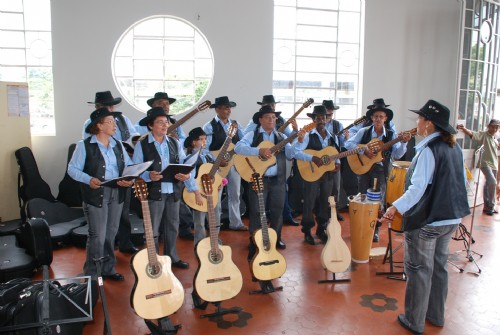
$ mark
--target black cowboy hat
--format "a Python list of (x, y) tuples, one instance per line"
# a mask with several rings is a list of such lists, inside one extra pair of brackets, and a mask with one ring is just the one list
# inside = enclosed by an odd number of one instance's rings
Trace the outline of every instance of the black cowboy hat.
[(159, 92), (155, 93), (154, 97), (147, 100), (147, 103), (151, 108), (155, 100), (163, 99), (168, 100), (171, 105), (173, 103), (177, 100), (174, 98), (169, 98), (168, 94), (165, 92)]
[(367, 106), (367, 109), (372, 109), (380, 107), (389, 107), (390, 105), (385, 104), (385, 102), (383, 98), (378, 98), (373, 100), (373, 104)]
[(210, 106), (210, 108), (215, 108), (219, 106), (224, 106), (235, 107), (236, 105), (236, 103), (232, 101), (229, 101), (229, 99), (227, 96), (223, 96), (215, 99), (215, 103)]
[(104, 91), (102, 92), (96, 92), (95, 97), (95, 101), (91, 102), (87, 102), (90, 104), (99, 104), (105, 106), (111, 106), (119, 104), (122, 100), (122, 98), (120, 97), (114, 98), (111, 93), (110, 91)]
[(171, 121), (170, 117), (165, 112), (162, 107), (155, 107), (147, 111), (147, 113), (145, 117), (139, 121), (139, 125), (142, 126), (147, 126), (158, 117), (161, 116), (165, 116)]
[(272, 113), (274, 113), (277, 118), (281, 113), (282, 112), (278, 112), (274, 111), (272, 107), (268, 105), (265, 105), (261, 107), (258, 112), (255, 113), (252, 118), (253, 122), (258, 125), (260, 124), (259, 119), (261, 117), (265, 114)]
[(257, 102), (257, 104), (262, 105), (271, 104), (275, 103), (273, 104), (281, 103), (275, 101), (274, 95), (264, 95), (262, 99), (262, 102)]
[(333, 109), (334, 110), (338, 110), (340, 107), (335, 104), (332, 100), (323, 100), (322, 105), (325, 106), (326, 109), (329, 110)]
[(184, 147), (187, 148), (192, 146), (192, 142), (197, 139), (201, 136), (206, 134), (201, 127), (196, 127), (190, 131), (187, 137), (184, 142)]
[(421, 109), (417, 110), (409, 110), (429, 120), (437, 127), (451, 134), (456, 134), (457, 132), (454, 127), (449, 124), (450, 110), (445, 106), (438, 102), (434, 100), (430, 99), (426, 103)]
[(99, 121), (108, 116), (112, 116), (115, 117), (119, 114), (122, 114), (119, 112), (110, 112), (105, 106), (94, 111), (90, 114), (90, 122), (85, 129), (86, 134), (87, 133), (91, 133), (90, 132), (91, 127), (99, 122)]
[(307, 116), (313, 119), (314, 119), (316, 115), (327, 115), (326, 107), (323, 105), (316, 105), (318, 106), (314, 106), (313, 111), (312, 113), (307, 113)]
[(373, 108), (368, 110), (366, 114), (366, 117), (371, 120), (371, 116), (376, 112), (380, 111), (385, 113), (387, 117), (387, 119), (385, 122), (387, 123), (393, 119), (393, 112), (392, 110), (382, 106), (381, 104), (380, 106), (376, 106)]

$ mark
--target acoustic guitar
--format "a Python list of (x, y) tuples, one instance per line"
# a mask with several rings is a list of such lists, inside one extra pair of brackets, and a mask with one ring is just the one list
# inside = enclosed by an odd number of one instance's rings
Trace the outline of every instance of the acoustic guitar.
[[(414, 128), (401, 134), (396, 138), (392, 140), (385, 143), (381, 140), (377, 138), (371, 140), (367, 145), (370, 144), (369, 146), (376, 155), (371, 159), (366, 156), (367, 155), (361, 154), (352, 155), (347, 157), (348, 163), (350, 167), (355, 174), (360, 175), (367, 173), (372, 168), (373, 164), (383, 161), (383, 153), (387, 151), (396, 143), (402, 141), (404, 133), (408, 133), (412, 136), (415, 136), (417, 132), (417, 128)], [(357, 146), (362, 146), (361, 144)]]
[(339, 131), (336, 133), (334, 134), (337, 136), (341, 135), (343, 132), (353, 127), (354, 126), (358, 125), (367, 121), (369, 119), (365, 116), (361, 116), (363, 117), (357, 119), (351, 124), (344, 128), (343, 130)]
[(222, 182), (222, 177), (218, 172), (221, 163), (225, 156), (227, 150), (231, 143), (232, 137), (236, 134), (238, 127), (237, 122), (234, 120), (228, 130), (227, 136), (214, 163), (204, 163), (199, 168), (196, 180), (199, 191), (200, 190), (202, 197), (202, 204), (200, 205), (196, 203), (195, 194), (194, 192), (189, 192), (185, 187), (183, 193), (183, 198), (186, 204), (190, 207), (201, 212), (207, 212), (207, 194), (204, 193), (203, 183), (201, 179), (203, 175), (208, 174), (212, 180), (212, 184), (215, 191), (212, 197), (214, 207), (216, 206), (219, 200), (217, 191)]
[(199, 104), (197, 108), (192, 111), (188, 113), (180, 119), (175, 122), (174, 124), (170, 125), (167, 131), (167, 135), (170, 136), (174, 136), (175, 138), (177, 128), (178, 128), (187, 121), (193, 116), (197, 113), (206, 109), (210, 107), (211, 103), (209, 100), (207, 100)]
[(208, 219), (210, 236), (205, 238), (198, 242), (195, 249), (197, 258), (199, 262), (199, 266), (196, 272), (194, 280), (194, 289), (198, 296), (204, 300), (210, 302), (217, 302), (226, 300), (235, 297), (241, 290), (243, 282), (241, 273), (232, 260), (232, 254), (230, 246), (221, 246), (218, 242), (218, 234), (212, 196), (214, 189), (212, 183), (212, 178), (206, 174), (202, 176), (202, 180), (204, 191), (207, 196), (208, 206)]
[(288, 126), (291, 122), (293, 120), (306, 108), (310, 106), (313, 102), (314, 104), (314, 99), (310, 98), (308, 99), (307, 99), (299, 109), (281, 126), (279, 127), (277, 131), (279, 132), (283, 132)]
[(257, 247), (258, 251), (252, 260), (251, 265), (251, 271), (254, 277), (260, 280), (271, 280), (282, 276), (286, 270), (286, 263), (285, 259), (276, 249), (277, 235), (275, 230), (268, 227), (265, 208), (264, 195), (263, 196), (264, 187), (262, 179), (258, 173), (253, 173), (252, 189), (257, 193), (258, 197), (260, 218), (261, 228), (254, 232), (253, 237), (254, 242)]
[(147, 186), (143, 179), (136, 179), (134, 186), (134, 190), (136, 197), (140, 200), (142, 207), (146, 241), (147, 248), (136, 253), (131, 260), (131, 268), (135, 277), (135, 281), (131, 295), (131, 306), (140, 317), (146, 319), (159, 319), (170, 315), (174, 313), (182, 306), (184, 299), (184, 290), (181, 283), (173, 274), (171, 268), (171, 260), (169, 256), (160, 256), (156, 254), (153, 232), (147, 196)]
[(324, 247), (321, 254), (321, 262), (324, 269), (334, 273), (345, 272), (351, 263), (351, 254), (347, 245), (341, 236), (341, 227), (337, 219), (336, 205), (333, 195), (327, 198), (331, 209), (331, 217), (327, 226), (326, 230), (328, 238), (327, 242)]
[[(291, 143), (298, 136), (298, 132), (294, 134), (275, 145), (275, 144), (269, 141), (264, 141), (259, 144), (257, 148), (269, 148), (272, 154), (271, 158), (264, 158), (258, 155), (257, 156), (236, 154), (233, 159), (236, 168), (241, 177), (248, 182), (252, 182), (252, 176), (254, 172), (262, 176), (268, 168), (276, 164), (276, 159), (275, 155), (284, 148), (287, 143)], [(307, 132), (312, 130), (316, 127), (316, 123), (311, 123), (301, 128)], [(253, 171), (245, 159), (249, 160), (254, 169)]]
[[(234, 164), (234, 162), (232, 158), (235, 154), (234, 149), (235, 146), (231, 141), (226, 149), (224, 153), (222, 150), (224, 150), (222, 148), (218, 150), (214, 151), (210, 151), (214, 157), (218, 157), (222, 152), (222, 159), (223, 159), (227, 162), (227, 166), (219, 166), (219, 168), (218, 172), (221, 177), (225, 178), (228, 174), (231, 168)], [(234, 123), (237, 128), (237, 124), (235, 121)]]
[(305, 181), (312, 182), (319, 180), (325, 172), (332, 171), (335, 169), (335, 161), (337, 160), (357, 153), (368, 148), (376, 149), (376, 145), (368, 143), (366, 146), (360, 146), (354, 149), (339, 153), (333, 146), (329, 146), (317, 151), (310, 149), (304, 150), (304, 152), (320, 158), (323, 165), (319, 167), (313, 162), (296, 159), (297, 165), (301, 176)]

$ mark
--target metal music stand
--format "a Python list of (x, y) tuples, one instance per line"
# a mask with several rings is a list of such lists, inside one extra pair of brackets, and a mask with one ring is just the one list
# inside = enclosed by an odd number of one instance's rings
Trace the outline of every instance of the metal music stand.
[[(467, 259), (475, 264), (479, 272), (468, 272), (477, 275), (481, 274), (481, 270), (473, 256), (476, 255), (480, 258), (484, 256), (476, 252), (471, 249), (471, 245), (476, 242), (475, 241), (472, 236), (473, 229), (475, 217), (475, 210), (477, 202), (477, 197), (479, 185), (480, 176), (480, 172), (478, 172), (478, 176), (476, 181), (476, 185), (474, 197), (473, 208), (471, 216), (471, 221), (470, 232), (461, 222), (455, 233), (455, 236), (451, 239), (459, 241), (463, 241), (465, 249), (463, 249), (457, 252), (458, 253), (465, 251)], [(477, 162), (481, 161), (482, 154), (484, 151), (484, 145), (481, 145), (475, 152), (474, 156), (477, 156)], [(448, 261), (451, 265), (457, 268), (461, 274), (464, 270), (463, 268), (450, 261)]]
[[(385, 264), (385, 263), (388, 258), (389, 262), (390, 270), (387, 272), (376, 272), (376, 275), (387, 275), (387, 278), (397, 280), (406, 281), (406, 277), (404, 272), (402, 271), (394, 271), (394, 263), (393, 256), (394, 252), (392, 242), (392, 230), (391, 223), (389, 220), (388, 225), (388, 243), (383, 263)], [(400, 275), (402, 276), (397, 276)]]

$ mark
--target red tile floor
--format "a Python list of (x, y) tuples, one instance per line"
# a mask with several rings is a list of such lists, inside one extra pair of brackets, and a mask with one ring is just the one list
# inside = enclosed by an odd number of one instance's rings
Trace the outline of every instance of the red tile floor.
[[(349, 271), (335, 275), (337, 279), (350, 278), (351, 282), (319, 284), (317, 280), (333, 278), (321, 266), (320, 257), (323, 245), (312, 246), (304, 243), (300, 227), (284, 226), (283, 239), (288, 246), (282, 252), (286, 259), (287, 269), (282, 277), (273, 281), (275, 286), (283, 285), (283, 290), (265, 295), (249, 295), (250, 291), (258, 289), (258, 283), (252, 282), (247, 260), (248, 232), (222, 231), (220, 236), (224, 243), (232, 247), (233, 259), (243, 274), (243, 288), (235, 298), (222, 303), (223, 307), (240, 306), (244, 310), (238, 314), (227, 314), (220, 318), (200, 318), (202, 314), (214, 312), (215, 308), (212, 304), (204, 311), (194, 308), (191, 297), (193, 279), (197, 266), (192, 241), (179, 240), (178, 247), (182, 259), (191, 263), (188, 270), (173, 269), (185, 289), (185, 300), (179, 311), (170, 316), (171, 322), (183, 325), (177, 334), (265, 334), (270, 335), (287, 334), (403, 334), (407, 333), (396, 321), (397, 315), (403, 312), (405, 282), (376, 275), (376, 271), (389, 271), (389, 264), (382, 264), (383, 257), (375, 257), (366, 264), (352, 264)], [(450, 263), (449, 270), (449, 292), (446, 315), (446, 324), (443, 329), (426, 324), (425, 334), (500, 334), (499, 280), (500, 276), (500, 249), (495, 241), (500, 239), (500, 214), (491, 217), (482, 214), (481, 207), (477, 207), (473, 231), (475, 242), (470, 250), (482, 254), (482, 258), (472, 252), (478, 267), (466, 258), (463, 241), (452, 240), (450, 247), (450, 260), (464, 269), (462, 273)], [(130, 306), (130, 294), (135, 280), (129, 265), (131, 256), (116, 251), (118, 262), (117, 270), (126, 276), (124, 282), (105, 281), (104, 286), (109, 311), (111, 331), (115, 334), (150, 334), (149, 330)], [(74, 247), (66, 247), (55, 250), (50, 272), (51, 278), (71, 277), (81, 273), (85, 255), (84, 250)], [(103, 313), (100, 299), (94, 310), (94, 319), (85, 326), (84, 335), (103, 334)], [(350, 246), (349, 213), (342, 213), (347, 220), (341, 223), (343, 239)], [(383, 226), (380, 242), (371, 246), (385, 248), (388, 240), (388, 230)], [(399, 266), (403, 256), (403, 249), (394, 252), (395, 265)], [(403, 237), (393, 233), (395, 249), (402, 244)], [(464, 219), (464, 225), (470, 230), (472, 217)], [(37, 274), (36, 279), (40, 279), (42, 274)], [(402, 271), (397, 266), (394, 271)]]

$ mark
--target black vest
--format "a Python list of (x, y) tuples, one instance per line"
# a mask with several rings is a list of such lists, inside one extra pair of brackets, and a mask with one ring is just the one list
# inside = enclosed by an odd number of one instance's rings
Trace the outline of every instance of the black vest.
[[(458, 144), (451, 148), (438, 137), (431, 140), (427, 145), (431, 150), (435, 158), (436, 165), (431, 184), (427, 185), (426, 189), (421, 199), (403, 215), (403, 230), (408, 231), (421, 228), (430, 223), (437, 221), (462, 218), (470, 213), (464, 177), (464, 169), (462, 151)], [(411, 177), (415, 168), (418, 159), (418, 155), (409, 167), (406, 178), (405, 189), (408, 189), (411, 183)]]
[(126, 123), (125, 119), (121, 112), (115, 117), (118, 119), (117, 126), (120, 131), (122, 139), (122, 141), (126, 141), (130, 138), (130, 134), (131, 135)]
[[(306, 149), (310, 149), (318, 151), (323, 149), (322, 144), (322, 142), (319, 135), (315, 133), (310, 133), (309, 137), (309, 141), (307, 146)], [(339, 153), (340, 151), (338, 145), (337, 145), (332, 137), (329, 137), (328, 141), (328, 145), (333, 147), (336, 148)], [(332, 178), (333, 175), (333, 171), (327, 171), (325, 174), (328, 178)]]
[[(148, 135), (140, 142), (143, 152), (143, 157), (144, 161), (148, 161), (153, 160), (153, 163), (147, 171), (155, 171), (159, 172), (166, 168), (162, 166), (161, 157), (156, 148), (154, 142), (148, 143), (149, 137)], [(167, 142), (169, 153), (169, 164), (179, 164), (179, 158), (178, 143), (176, 139), (169, 136)], [(161, 180), (154, 182), (148, 182), (148, 199), (157, 201), (162, 200), (161, 195)], [(176, 201), (180, 198), (182, 187), (182, 183), (176, 179), (173, 183), (174, 197)]]
[[(105, 181), (105, 161), (99, 148), (97, 143), (90, 143), (91, 137), (89, 137), (83, 141), (85, 146), (86, 153), (86, 157), (83, 169), (83, 172), (102, 181)], [(104, 189), (101, 187), (97, 189), (93, 189), (88, 185), (80, 182), (83, 201), (91, 206), (102, 207)], [(113, 149), (117, 161), (119, 174), (121, 176), (123, 172), (125, 165), (122, 147), (117, 139), (116, 144)], [(126, 187), (119, 187), (119, 204), (124, 201)]]
[[(278, 182), (285, 182), (286, 176), (286, 157), (284, 149), (275, 154), (277, 162), (277, 174)], [(263, 133), (259, 133), (260, 126), (258, 126), (254, 132), (253, 140), (251, 146), (252, 147), (257, 147), (263, 140)], [(274, 144), (278, 144), (285, 139), (281, 133), (274, 131)]]
[[(221, 124), (214, 118), (210, 123), (212, 127), (213, 131), (212, 136), (212, 140), (210, 145), (209, 148), (210, 151), (215, 151), (219, 150), (222, 146), (227, 136), (226, 132), (225, 131)], [(238, 133), (238, 131), (234, 137), (233, 135), (232, 142), (232, 143), (236, 144), (240, 139)]]

